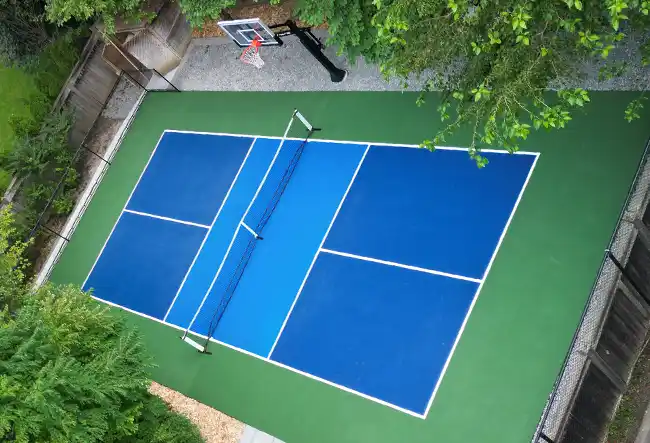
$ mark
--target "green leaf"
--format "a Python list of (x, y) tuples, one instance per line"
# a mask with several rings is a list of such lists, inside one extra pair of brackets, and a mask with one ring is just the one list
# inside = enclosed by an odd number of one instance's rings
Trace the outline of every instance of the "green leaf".
[(575, 0), (574, 3), (575, 8), (578, 10), (582, 10), (582, 8), (583, 6), (581, 1), (579, 0)]

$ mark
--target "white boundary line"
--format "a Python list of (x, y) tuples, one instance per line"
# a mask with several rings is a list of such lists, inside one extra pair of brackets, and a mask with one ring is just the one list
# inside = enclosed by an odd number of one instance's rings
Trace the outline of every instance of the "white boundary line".
[(256, 143), (257, 138), (254, 138), (232, 182), (207, 232), (182, 281), (175, 295), (175, 296), (166, 313), (163, 320), (166, 321), (182, 290), (209, 236), (226, 203), (235, 184), (238, 180), (239, 176), (245, 165)]
[[(246, 350), (212, 338), (209, 338), (210, 342), (212, 342), (232, 350), (237, 351), (246, 355), (263, 361), (270, 364), (287, 370), (320, 382), (339, 389), (343, 391), (357, 395), (361, 397), (382, 405), (421, 419), (425, 418), (422, 414), (418, 414), (385, 401), (368, 395), (311, 374), (258, 355)], [(91, 294), (92, 298), (100, 302), (108, 305), (147, 319), (181, 331), (186, 331), (182, 327), (136, 311), (118, 304), (104, 300)], [(207, 340), (208, 336), (189, 330), (189, 334)]]
[[(337, 140), (313, 138), (309, 137), (309, 141), (326, 143), (345, 144), (381, 146), (423, 149), (419, 145), (415, 144), (390, 143), (384, 142), (360, 141)], [(282, 139), (283, 137), (276, 136), (255, 135), (220, 132), (189, 131), (183, 130), (167, 129), (165, 132), (205, 135), (244, 137), (271, 139)], [(491, 149), (482, 149), (481, 152), (511, 155), (531, 155), (538, 156), (539, 152), (519, 151), (512, 154), (505, 150)], [(436, 150), (441, 150), (460, 151), (467, 152), (468, 148), (448, 146), (436, 146)], [(285, 141), (286, 140), (299, 141), (304, 141), (304, 138), (292, 137), (284, 137)]]
[[(534, 170), (540, 153), (520, 151), (514, 154), (521, 155), (533, 155), (535, 158), (502, 233), (463, 322), (433, 391), (424, 414), (419, 414), (332, 382), (272, 360), (271, 357), (316, 260), (350, 189), (371, 146), (385, 146), (404, 147), (422, 149), (417, 145), (369, 142), (361, 160), (337, 209), (319, 248), (316, 253), (298, 292), (278, 334), (268, 357), (263, 357), (210, 337), (210, 341), (304, 376), (372, 401), (421, 419), (426, 419), (445, 374), (488, 274)], [(167, 129), (162, 133), (143, 170), (125, 204), (123, 209), (115, 223), (82, 285), (85, 286), (114, 231), (124, 211), (156, 151), (161, 140), (167, 132), (233, 136), (254, 138), (281, 139), (281, 137), (238, 134), (172, 130)], [(208, 339), (203, 335), (156, 318), (99, 298), (93, 295), (94, 299), (142, 317), (200, 337)], [(313, 141), (331, 143), (364, 145), (359, 142), (319, 139), (309, 139)], [(467, 148), (449, 147), (435, 147), (441, 150), (467, 151)], [(505, 151), (497, 150), (483, 150), (483, 152), (490, 152), (511, 155)], [(228, 249), (227, 255), (233, 243), (240, 226), (239, 225)], [(303, 140), (299, 138), (283, 137), (284, 140)], [(194, 317), (193, 322), (200, 311), (202, 303)], [(212, 287), (212, 284), (203, 301), (204, 302)], [(273, 163), (279, 151), (275, 153)], [(256, 194), (249, 207), (255, 200)]]
[(175, 223), (193, 226), (202, 228), (206, 229), (210, 229), (210, 226), (188, 221), (176, 219), (174, 218), (156, 215), (154, 214), (137, 211), (132, 210), (124, 208), (123, 212), (124, 212), (146, 217), (158, 219)]
[(458, 344), (466, 326), (473, 309), (478, 299), (479, 295), (494, 262), (511, 222), (524, 194), (536, 165), (540, 155), (537, 153), (515, 203), (513, 207), (489, 262), (484, 272), (482, 280), (477, 289), (469, 308), (458, 332), (454, 343), (437, 381), (424, 414), (425, 419), (429, 412), (442, 381)]
[(81, 287), (84, 288), (95, 267), (104, 251), (104, 250), (111, 238), (121, 218), (133, 195), (146, 171), (157, 150), (160, 143), (166, 133), (166, 131), (161, 134), (144, 167), (141, 173), (131, 191), (120, 213), (96, 258)]
[(320, 247), (320, 252), (322, 252), (354, 259), (376, 263), (384, 265), (402, 268), (410, 270), (442, 276), (450, 278), (468, 281), (476, 283), (482, 283), (481, 279), (474, 278), (460, 275), (452, 274), (440, 271), (408, 265), (379, 259), (362, 256), (354, 254), (337, 251)]
[(277, 159), (293, 123), (295, 115), (294, 112), (285, 130), (284, 135), (270, 163), (267, 168), (263, 177), (259, 184), (253, 197), (249, 203), (236, 228), (226, 252), (208, 289), (186, 330), (186, 334), (190, 330), (203, 307), (220, 274), (227, 259), (237, 236), (244, 221), (267, 179), (270, 172)]
[(277, 335), (272, 347), (267, 357), (270, 360), (289, 319), (300, 295), (305, 285), (322, 248), (336, 219), (352, 186), (363, 163), (369, 150), (371, 145), (367, 145), (365, 150), (355, 170), (335, 212), (317, 250), (294, 299)]

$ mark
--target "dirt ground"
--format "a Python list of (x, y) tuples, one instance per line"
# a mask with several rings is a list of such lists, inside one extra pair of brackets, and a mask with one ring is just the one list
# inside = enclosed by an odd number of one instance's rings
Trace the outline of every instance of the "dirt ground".
[(620, 403), (618, 409), (609, 429), (608, 439), (606, 441), (614, 443), (634, 443), (650, 399), (650, 346), (646, 345), (645, 349), (640, 356), (635, 367), (629, 384), (627, 390)]
[(206, 443), (237, 443), (241, 436), (244, 428), (244, 424), (214, 409), (202, 404), (175, 391), (154, 382), (149, 389), (151, 393), (160, 397), (175, 411), (185, 416), (198, 426), (202, 435), (205, 439)]
[[(240, 6), (228, 10), (228, 12), (234, 19), (255, 18), (259, 18), (266, 24), (270, 26), (283, 23), (290, 19), (294, 19), (299, 26), (307, 26), (300, 21), (295, 19), (293, 12), (295, 5), (295, 0), (287, 0), (278, 5), (272, 5), (268, 3), (254, 3), (247, 5)], [(215, 37), (221, 37), (226, 36), (217, 24), (218, 20), (208, 20), (202, 29), (195, 29), (192, 36), (196, 38)], [(312, 28), (316, 29), (324, 29), (328, 26), (324, 24)]]

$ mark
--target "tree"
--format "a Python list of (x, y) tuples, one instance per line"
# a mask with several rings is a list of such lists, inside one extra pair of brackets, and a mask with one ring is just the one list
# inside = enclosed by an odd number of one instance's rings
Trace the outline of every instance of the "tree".
[(44, 2), (40, 0), (0, 0), (0, 53), (13, 61), (25, 56), (37, 53), (50, 39), (45, 20)]
[(48, 20), (60, 26), (72, 20), (82, 21), (83, 22), (95, 18), (101, 18), (106, 26), (107, 32), (112, 33), (115, 28), (115, 19), (119, 16), (127, 20), (138, 20), (150, 16), (144, 10), (146, 3), (144, 0), (46, 0), (46, 12)]
[(25, 291), (24, 283), (25, 279), (24, 271), (27, 264), (22, 258), (26, 245), (16, 239), (17, 230), (14, 226), (11, 206), (7, 206), (0, 210), (0, 326), (11, 318), (11, 315), (16, 312), (22, 301)]
[[(150, 13), (146, 12), (147, 3), (143, 0), (47, 0), (47, 14), (48, 20), (61, 25), (71, 20), (85, 21), (94, 18), (101, 18), (106, 26), (108, 34), (115, 32), (115, 19), (118, 15), (127, 20), (139, 20), (149, 18), (153, 18)], [(179, 4), (188, 21), (195, 27), (202, 27), (206, 19), (215, 19), (219, 18), (221, 11), (236, 4), (236, 0), (179, 0)], [(281, 0), (272, 0), (271, 3), (277, 3)]]
[(11, 241), (13, 231), (11, 209), (6, 207), (0, 213), (0, 441), (13, 441), (25, 443), (199, 443), (203, 441), (197, 429), (187, 419), (172, 412), (162, 401), (147, 391), (149, 385), (148, 370), (151, 364), (138, 334), (126, 325), (124, 319), (98, 303), (77, 287), (48, 285), (33, 292), (27, 287), (22, 269), (26, 263), (20, 258), (24, 245)]
[(13, 434), (17, 442), (121, 443), (149, 442), (202, 442), (198, 431), (187, 420), (171, 414), (166, 407), (147, 392), (149, 381), (147, 372), (150, 363), (138, 335), (118, 317), (109, 312), (107, 307), (99, 305), (76, 286), (45, 286), (24, 300), (24, 304), (14, 317), (0, 327), (0, 436)]
[[(650, 0), (499, 0), (385, 0), (361, 1), (336, 0), (332, 2), (301, 0), (298, 9), (308, 21), (333, 23), (331, 40), (353, 56), (361, 41), (371, 41), (362, 46), (362, 55), (378, 63), (386, 77), (397, 77), (406, 82), (415, 75), (424, 83), (423, 91), (441, 90), (444, 98), (438, 110), (445, 127), (422, 145), (431, 149), (462, 127), (469, 127), (473, 133), (469, 153), (483, 167), (488, 161), (480, 155), (481, 146), (496, 145), (515, 152), (533, 128), (563, 128), (571, 119), (571, 111), (588, 103), (590, 94), (578, 85), (558, 91), (555, 97), (550, 100), (547, 92), (550, 85), (562, 79), (580, 77), (585, 62), (601, 63), (601, 77), (608, 78), (622, 74), (627, 66), (622, 61), (606, 63), (611, 52), (623, 45), (640, 53), (637, 61), (633, 56), (629, 63), (647, 63)], [(646, 96), (642, 95), (626, 109), (625, 118), (630, 121), (638, 117)], [(639, 48), (634, 41), (639, 38), (646, 41)], [(648, 85), (639, 85), (644, 92)]]

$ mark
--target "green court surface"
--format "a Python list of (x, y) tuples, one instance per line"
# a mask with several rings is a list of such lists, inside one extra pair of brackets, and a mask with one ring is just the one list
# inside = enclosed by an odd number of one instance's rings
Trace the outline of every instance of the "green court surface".
[[(212, 355), (201, 355), (179, 339), (180, 331), (125, 312), (124, 316), (141, 331), (156, 362), (153, 379), (290, 443), (434, 442), (455, 443), (525, 443), (531, 439), (568, 348), (641, 157), (648, 134), (648, 119), (628, 124), (623, 120), (624, 109), (634, 93), (593, 93), (587, 115), (578, 113), (565, 130), (532, 134), (523, 149), (542, 153), (530, 180), (426, 419), (414, 417), (222, 346), (211, 344)], [(105, 177), (52, 274), (51, 282), (82, 284), (164, 129), (280, 136), (294, 107), (323, 129), (318, 138), (414, 145), (432, 136), (438, 123), (435, 94), (420, 108), (415, 106), (416, 94), (385, 92), (279, 93), (185, 92), (148, 94)], [(466, 147), (468, 134), (459, 134), (446, 144)]]

